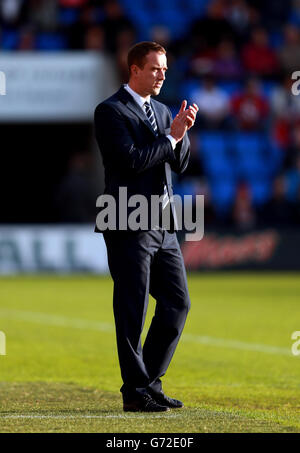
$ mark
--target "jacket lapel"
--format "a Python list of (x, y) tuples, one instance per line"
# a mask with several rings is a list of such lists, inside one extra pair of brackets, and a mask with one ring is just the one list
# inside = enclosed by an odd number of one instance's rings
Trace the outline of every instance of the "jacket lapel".
[(121, 88), (118, 93), (119, 94), (119, 98), (123, 101), (127, 108), (137, 115), (143, 122), (148, 129), (152, 132), (154, 136), (156, 136), (154, 131), (145, 113), (139, 105), (135, 102), (133, 98), (127, 91), (124, 87), (121, 87)]

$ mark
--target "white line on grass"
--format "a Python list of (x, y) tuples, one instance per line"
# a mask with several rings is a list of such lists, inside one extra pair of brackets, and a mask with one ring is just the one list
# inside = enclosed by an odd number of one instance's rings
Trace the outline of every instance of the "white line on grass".
[(156, 418), (177, 418), (185, 415), (183, 414), (176, 414), (154, 415), (149, 413), (146, 415), (70, 415), (59, 415), (51, 414), (47, 415), (35, 414), (18, 414), (4, 415), (0, 415), (0, 420), (3, 419), (60, 419), (64, 420), (75, 419), (131, 419)]
[(22, 310), (5, 310), (0, 309), (0, 318), (3, 318), (17, 320), (30, 322), (60, 327), (68, 327), (80, 329), (100, 331), (105, 332), (109, 332), (114, 330), (112, 323), (107, 323), (88, 320), (65, 317), (66, 316), (55, 315), (46, 313), (26, 311)]
[[(114, 332), (114, 324), (81, 319), (71, 318), (63, 316), (43, 313), (18, 310), (10, 310), (0, 309), (0, 318), (5, 319), (10, 319), (54, 326), (61, 327), (65, 327), (89, 330), (105, 332)], [(201, 336), (186, 333), (182, 335), (182, 340), (188, 342), (192, 342), (210, 346), (231, 349), (243, 350), (253, 352), (260, 352), (270, 354), (290, 356), (294, 358), (289, 348), (280, 347), (262, 344), (251, 343), (228, 339), (219, 338), (207, 336)]]
[(290, 349), (281, 347), (278, 347), (261, 344), (250, 343), (227, 339), (218, 338), (206, 336), (199, 336), (191, 334), (184, 334), (182, 338), (184, 342), (187, 341), (199, 343), (204, 345), (220, 347), (232, 349), (242, 350), (254, 352), (254, 351), (266, 353), (270, 354), (285, 355), (293, 357)]

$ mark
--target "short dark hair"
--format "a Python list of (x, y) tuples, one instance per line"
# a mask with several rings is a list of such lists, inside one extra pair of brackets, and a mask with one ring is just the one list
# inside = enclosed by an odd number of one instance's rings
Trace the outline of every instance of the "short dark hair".
[(145, 58), (151, 51), (158, 52), (166, 54), (165, 48), (159, 44), (155, 42), (147, 41), (142, 42), (138, 43), (133, 46), (129, 49), (127, 60), (129, 75), (130, 77), (131, 71), (131, 66), (134, 64), (138, 66), (139, 68), (143, 69), (145, 62)]

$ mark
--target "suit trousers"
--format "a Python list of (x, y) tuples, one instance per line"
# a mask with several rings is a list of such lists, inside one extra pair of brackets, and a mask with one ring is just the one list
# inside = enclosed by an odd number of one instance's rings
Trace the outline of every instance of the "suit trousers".
[[(176, 233), (171, 233), (163, 229), (146, 231), (107, 231), (103, 233), (107, 248), (109, 269), (114, 283), (113, 304), (119, 361), (123, 383), (121, 390), (124, 399), (130, 399), (146, 392), (149, 388), (158, 393), (162, 388), (160, 378), (165, 374), (174, 353), (185, 323), (190, 306), (190, 301), (184, 264)], [(147, 310), (149, 294), (156, 300), (156, 310), (143, 346), (141, 342), (141, 337)]]

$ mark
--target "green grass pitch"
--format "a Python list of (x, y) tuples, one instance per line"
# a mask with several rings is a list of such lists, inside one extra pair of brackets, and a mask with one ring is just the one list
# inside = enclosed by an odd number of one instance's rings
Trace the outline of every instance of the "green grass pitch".
[[(41, 276), (4, 277), (0, 279), (0, 330), (6, 334), (6, 355), (0, 355), (0, 432), (151, 432), (155, 433), (230, 432), (300, 432), (300, 357), (291, 353), (292, 333), (300, 330), (300, 274), (278, 273), (204, 273), (188, 275), (192, 306), (182, 338), (163, 382), (166, 393), (184, 401), (185, 409), (159, 414), (123, 413), (120, 390), (121, 383), (116, 348), (112, 309), (112, 283), (109, 277), (87, 276)], [(149, 326), (155, 303), (150, 300), (145, 329)]]

